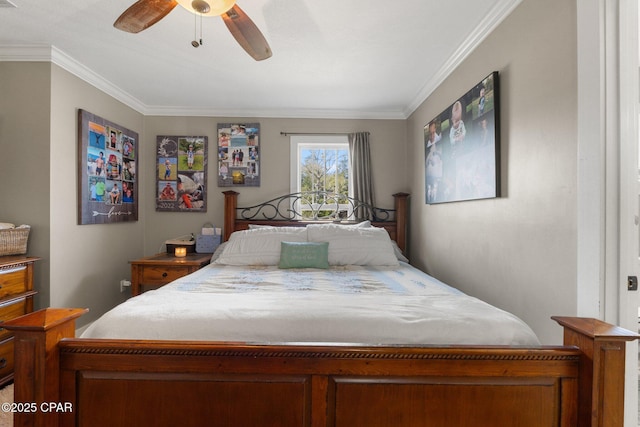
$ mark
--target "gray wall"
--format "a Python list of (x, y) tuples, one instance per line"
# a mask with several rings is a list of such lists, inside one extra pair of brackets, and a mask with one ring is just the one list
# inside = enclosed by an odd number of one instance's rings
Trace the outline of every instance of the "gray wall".
[[(0, 219), (34, 225), (29, 253), (44, 257), (36, 272), (41, 305), (88, 307), (93, 311), (83, 322), (93, 319), (127, 296), (119, 292), (118, 281), (130, 275), (128, 260), (157, 252), (165, 239), (199, 230), (204, 222), (222, 223), (222, 195), (215, 183), (216, 161), (209, 162), (209, 204), (207, 213), (163, 213), (155, 211), (155, 135), (207, 134), (211, 152), (215, 152), (217, 122), (260, 121), (262, 133), (262, 186), (258, 189), (241, 189), (240, 202), (248, 204), (289, 191), (289, 140), (279, 132), (332, 132), (371, 131), (376, 195), (380, 204), (391, 204), (390, 195), (398, 190), (411, 192), (411, 258), (414, 263), (440, 279), (522, 317), (546, 343), (560, 342), (560, 331), (548, 318), (554, 314), (570, 315), (576, 313), (576, 190), (577, 127), (576, 108), (576, 0), (526, 0), (475, 50), (407, 120), (344, 120), (194, 117), (145, 117), (54, 65), (39, 63), (0, 63), (0, 142), (2, 150), (0, 169), (4, 181), (17, 176), (19, 185), (4, 185), (0, 191)], [(487, 74), (499, 70), (502, 93), (502, 199), (425, 206), (423, 126)], [(76, 226), (76, 108), (81, 108), (139, 132), (142, 157), (139, 166), (140, 219), (137, 223)]]
[[(127, 295), (119, 292), (119, 280), (130, 276), (129, 260), (141, 256), (144, 240), (144, 221), (98, 225), (77, 225), (77, 156), (78, 138), (77, 109), (83, 109), (144, 135), (143, 116), (115, 99), (55, 65), (52, 69), (51, 136), (50, 160), (51, 164), (51, 201), (50, 210), (51, 236), (50, 305), (58, 307), (87, 307), (91, 312), (78, 322), (81, 324), (95, 318), (125, 299)], [(143, 210), (139, 214), (143, 219)]]
[[(544, 342), (560, 342), (560, 329), (548, 318), (553, 314), (571, 315), (576, 313), (576, 250), (577, 162), (576, 13), (574, 0), (524, 1), (446, 80), (414, 113), (408, 121), (410, 185), (412, 195), (412, 249), (413, 262), (441, 280), (502, 308), (517, 314), (533, 327)], [(501, 90), (501, 165), (503, 197), (497, 199), (426, 206), (424, 194), (424, 151), (423, 126), (491, 71), (499, 71)]]
[[(262, 124), (261, 167), (264, 172), (261, 188), (241, 189), (241, 203), (251, 203), (289, 192), (289, 138), (280, 135), (280, 131), (317, 132), (342, 132), (369, 131), (371, 135), (374, 168), (381, 171), (374, 180), (376, 194), (381, 205), (393, 207), (392, 193), (407, 190), (406, 159), (406, 128), (404, 120), (339, 120), (185, 117), (146, 117), (59, 67), (50, 63), (0, 62), (0, 146), (2, 150), (0, 165), (3, 180), (13, 184), (0, 187), (0, 221), (31, 224), (33, 228), (29, 243), (29, 254), (44, 258), (37, 265), (35, 286), (39, 293), (36, 307), (87, 307), (91, 312), (79, 320), (79, 326), (89, 322), (128, 297), (129, 293), (120, 293), (119, 280), (131, 278), (129, 260), (158, 252), (166, 239), (199, 230), (204, 222), (222, 223), (222, 188), (217, 188), (216, 137), (218, 122), (258, 121)], [(99, 225), (77, 225), (77, 109), (83, 109), (137, 132), (140, 136), (139, 189), (139, 222)], [(155, 153), (156, 135), (189, 135), (208, 135), (210, 146), (208, 213), (164, 213), (155, 211)]]
[(27, 254), (43, 258), (36, 265), (34, 284), (39, 293), (36, 299), (36, 307), (87, 307), (91, 312), (78, 321), (80, 325), (98, 316), (127, 297), (119, 292), (119, 280), (130, 275), (128, 261), (143, 254), (144, 230), (142, 220), (136, 223), (82, 226), (77, 225), (77, 109), (82, 108), (129, 128), (143, 130), (143, 116), (97, 89), (51, 63), (25, 62), (0, 62), (0, 173), (5, 184), (0, 189), (0, 220), (32, 225)]
[[(144, 187), (150, 190), (143, 194), (145, 207), (145, 254), (149, 255), (158, 252), (166, 239), (190, 233), (197, 233), (206, 221), (221, 226), (223, 219), (223, 191), (232, 189), (240, 193), (239, 204), (247, 206), (270, 198), (289, 193), (290, 189), (290, 146), (289, 137), (280, 135), (282, 131), (295, 132), (344, 132), (369, 131), (370, 135), (373, 167), (377, 170), (373, 183), (378, 204), (387, 207), (393, 207), (392, 193), (407, 190), (406, 154), (406, 122), (402, 120), (345, 120), (201, 117), (145, 117), (146, 133), (143, 170), (148, 171), (143, 176)], [(155, 211), (155, 175), (150, 171), (154, 170), (156, 135), (207, 135), (209, 142), (208, 196), (208, 209), (206, 213), (171, 213)], [(261, 129), (261, 186), (257, 188), (217, 187), (217, 153), (217, 123), (238, 123), (259, 121)]]
[(28, 245), (29, 255), (43, 258), (35, 266), (36, 286), (40, 292), (36, 299), (36, 305), (45, 306), (49, 305), (50, 227), (50, 132), (51, 96), (51, 63), (37, 62), (27, 64), (6, 62), (0, 62), (0, 175), (2, 182), (0, 189), (0, 221), (32, 225)]

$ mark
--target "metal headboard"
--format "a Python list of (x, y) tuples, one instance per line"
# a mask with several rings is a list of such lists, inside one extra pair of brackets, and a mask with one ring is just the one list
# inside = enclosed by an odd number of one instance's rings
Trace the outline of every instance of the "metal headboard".
[(223, 191), (225, 196), (224, 207), (224, 240), (226, 241), (234, 231), (248, 228), (250, 224), (298, 226), (303, 226), (311, 222), (333, 221), (350, 222), (356, 222), (369, 219), (378, 227), (384, 227), (402, 250), (406, 252), (407, 247), (408, 211), (408, 203), (409, 193), (394, 193), (394, 209), (379, 208), (346, 196), (322, 192), (306, 192), (283, 195), (253, 206), (238, 207), (237, 198), (239, 194), (232, 190)]
[(369, 219), (375, 221), (382, 222), (395, 220), (395, 209), (379, 208), (344, 195), (320, 191), (315, 192), (301, 192), (284, 195), (253, 206), (236, 208), (237, 218), (248, 220), (299, 220), (356, 221)]

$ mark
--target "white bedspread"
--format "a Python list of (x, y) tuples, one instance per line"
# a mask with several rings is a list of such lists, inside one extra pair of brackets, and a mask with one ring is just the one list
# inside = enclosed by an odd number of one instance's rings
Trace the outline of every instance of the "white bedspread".
[(499, 345), (539, 345), (539, 341), (531, 329), (517, 317), (475, 298), (465, 295), (404, 263), (398, 268), (372, 267), (333, 267), (327, 270), (305, 269), (282, 270), (275, 267), (242, 267), (211, 265), (161, 288), (130, 299), (107, 313), (85, 331), (83, 338), (200, 340), (258, 342), (328, 342), (382, 344), (423, 344), (446, 345), (466, 344)]

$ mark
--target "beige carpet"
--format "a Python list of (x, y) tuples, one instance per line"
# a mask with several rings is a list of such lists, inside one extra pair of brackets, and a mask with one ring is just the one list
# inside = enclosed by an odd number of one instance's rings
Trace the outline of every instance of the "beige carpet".
[[(4, 403), (13, 403), (13, 383), (7, 386), (0, 390), (0, 407)], [(13, 427), (13, 415), (11, 412), (7, 412), (0, 410), (0, 427)]]

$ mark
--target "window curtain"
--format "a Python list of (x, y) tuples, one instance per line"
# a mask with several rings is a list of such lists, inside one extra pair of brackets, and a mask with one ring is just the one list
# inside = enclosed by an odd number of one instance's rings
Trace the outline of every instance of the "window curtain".
[[(372, 183), (372, 173), (370, 157), (370, 153), (369, 132), (360, 132), (348, 134), (348, 139), (351, 163), (352, 175), (353, 194), (355, 199), (372, 207), (375, 206), (374, 201), (374, 195)], [(357, 209), (354, 213), (357, 220), (373, 220), (373, 213), (371, 209), (362, 209)]]

